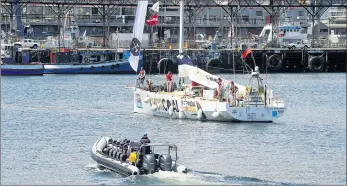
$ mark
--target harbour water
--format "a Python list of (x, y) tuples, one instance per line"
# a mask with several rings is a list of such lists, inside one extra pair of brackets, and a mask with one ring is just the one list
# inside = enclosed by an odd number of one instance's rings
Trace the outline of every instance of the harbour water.
[[(331, 73), (318, 74), (270, 74), (262, 76), (269, 86), (286, 100), (287, 106), (286, 114), (273, 123), (222, 123), (164, 119), (157, 117), (134, 114), (132, 89), (125, 89), (125, 85), (134, 85), (136, 75), (46, 75), (39, 77), (1, 77), (1, 184), (43, 184), (47, 185), (58, 184), (78, 184), (82, 185), (108, 184), (262, 184), (346, 184), (346, 73)], [(90, 156), (90, 151), (93, 144), (101, 135), (109, 136), (119, 139), (126, 138), (138, 141), (145, 132), (153, 142), (174, 142), (178, 147), (179, 162), (187, 166), (192, 171), (186, 175), (161, 172), (150, 176), (133, 176), (124, 178), (111, 171), (99, 170)], [(235, 75), (237, 82), (247, 83), (248, 75)], [(155, 82), (164, 81), (164, 75), (151, 76)], [(225, 75), (229, 79), (233, 79), (234, 75)]]

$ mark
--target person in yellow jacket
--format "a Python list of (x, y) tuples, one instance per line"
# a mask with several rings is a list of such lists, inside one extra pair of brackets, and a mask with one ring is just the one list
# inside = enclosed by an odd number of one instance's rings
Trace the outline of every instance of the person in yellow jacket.
[(133, 164), (135, 164), (137, 156), (137, 153), (135, 152), (131, 152), (128, 158), (128, 161), (132, 163)]

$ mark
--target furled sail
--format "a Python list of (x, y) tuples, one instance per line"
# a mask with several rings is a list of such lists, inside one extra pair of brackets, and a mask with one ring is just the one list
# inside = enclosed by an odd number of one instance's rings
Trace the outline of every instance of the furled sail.
[(138, 4), (136, 12), (134, 25), (133, 28), (133, 36), (132, 40), (130, 44), (130, 53), (129, 62), (134, 71), (136, 72), (138, 71), (138, 67), (140, 56), (141, 43), (142, 39), (145, 22), (146, 15), (147, 11), (148, 1), (146, 0), (140, 0), (142, 1), (138, 1)]

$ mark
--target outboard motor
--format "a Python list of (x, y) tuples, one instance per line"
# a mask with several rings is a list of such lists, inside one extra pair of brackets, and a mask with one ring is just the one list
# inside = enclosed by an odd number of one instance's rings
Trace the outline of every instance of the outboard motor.
[(170, 155), (168, 154), (162, 154), (159, 158), (159, 162), (160, 170), (165, 171), (172, 171), (172, 159)]
[(143, 160), (143, 168), (146, 174), (153, 174), (155, 171), (156, 164), (156, 160), (154, 154), (145, 154)]

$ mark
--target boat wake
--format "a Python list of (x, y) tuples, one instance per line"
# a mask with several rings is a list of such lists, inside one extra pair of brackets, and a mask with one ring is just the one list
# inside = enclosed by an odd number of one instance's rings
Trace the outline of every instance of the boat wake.
[(154, 174), (150, 175), (139, 175), (135, 176), (123, 177), (115, 172), (105, 169), (101, 169), (95, 164), (86, 167), (87, 170), (95, 172), (103, 177), (109, 176), (113, 178), (117, 178), (117, 184), (136, 185), (159, 185), (163, 184), (176, 185), (298, 185), (294, 183), (277, 182), (264, 180), (256, 178), (248, 177), (230, 176), (217, 173), (189, 170), (187, 174), (181, 174), (173, 172), (168, 172), (160, 171)]
[(122, 176), (108, 169), (102, 169), (96, 164), (91, 164), (86, 166), (85, 165), (84, 169), (89, 172), (93, 172), (95, 175), (96, 176), (100, 178), (100, 177), (103, 178), (119, 178), (119, 179), (123, 178)]

